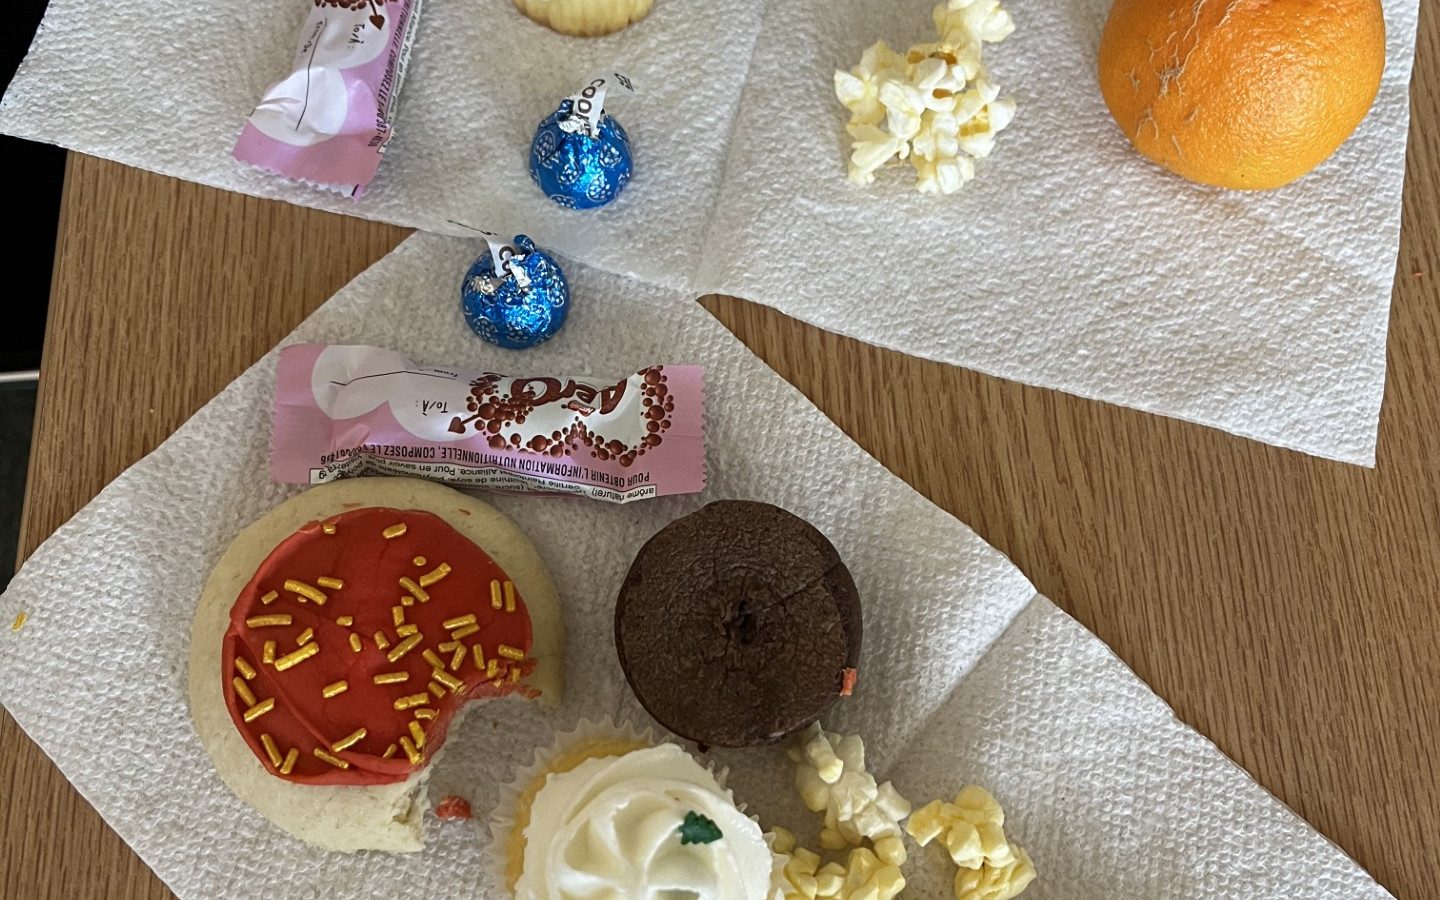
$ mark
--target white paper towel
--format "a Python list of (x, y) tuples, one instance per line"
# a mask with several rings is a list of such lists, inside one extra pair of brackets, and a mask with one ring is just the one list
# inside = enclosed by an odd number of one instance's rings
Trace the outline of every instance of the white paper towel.
[[(855, 64), (866, 46), (882, 36), (898, 47), (933, 38), (929, 0), (659, 0), (651, 18), (617, 35), (592, 41), (564, 38), (527, 21), (504, 0), (428, 4), (390, 150), (370, 194), (356, 203), (246, 169), (228, 156), (243, 117), (288, 64), (305, 4), (292, 0), (197, 4), (170, 0), (52, 0), (41, 34), (0, 108), (0, 130), (215, 186), (461, 235), (456, 222), (535, 236), (542, 244), (598, 267), (693, 293), (724, 292), (763, 302), (817, 325), (901, 350), (1002, 376), (1207, 424), (1275, 444), (1350, 462), (1372, 464), (1384, 378), (1386, 328), (1396, 253), (1418, 0), (1386, 0), (1389, 60), (1382, 91), (1367, 121), (1331, 162), (1292, 188), (1256, 195), (1203, 189), (1166, 174), (1137, 157), (1106, 113), (1092, 70), (1108, 0), (1009, 0), (1019, 31), (986, 54), (996, 80), (1020, 101), (1020, 114), (975, 182), (953, 198), (920, 197), (898, 173), (866, 192), (844, 180), (844, 112), (832, 95), (832, 72)], [(591, 215), (561, 210), (545, 201), (524, 168), (534, 126), (583, 79), (611, 65), (633, 74), (643, 93), (614, 108), (636, 142), (637, 178), (615, 207)]]
[[(1034, 898), (1352, 898), (1388, 896), (1367, 875), (1174, 717), (1103, 645), (1043, 598), (1001, 554), (886, 471), (702, 310), (680, 296), (571, 263), (572, 282), (590, 298), (555, 342), (521, 356), (491, 349), (467, 336), (456, 308), (454, 276), (476, 251), (472, 244), (417, 235), (323, 306), (290, 340), (372, 343), (434, 362), (503, 370), (625, 372), (657, 360), (706, 366), (710, 484), (705, 494), (624, 506), (524, 497), (492, 497), (529, 533), (555, 575), (567, 615), (569, 687), (563, 711), (550, 718), (523, 702), (502, 702), (476, 712), (455, 734), (432, 782), (432, 797), (459, 792), (475, 804), (477, 826), (427, 820), (428, 850), (416, 855), (334, 855), (299, 844), (240, 803), (222, 786), (189, 723), (184, 686), (190, 618), (206, 574), (238, 530), (293, 492), (268, 480), (269, 409), (276, 357), (273, 352), (221, 393), (151, 455), (123, 474), (37, 551), (0, 600), (0, 622), (27, 611), (23, 631), (0, 630), (0, 700), (111, 824), (182, 897), (393, 897), (398, 889), (451, 897), (499, 896), (481, 873), (483, 825), (513, 768), (578, 716), (600, 712), (650, 725), (624, 681), (612, 646), (613, 599), (635, 550), (660, 526), (714, 498), (759, 498), (784, 505), (813, 522), (835, 542), (857, 580), (865, 603), (865, 645), (858, 691), (827, 723), (865, 735), (875, 763), (917, 802), (948, 794), (970, 780), (990, 785), (1007, 807), (1009, 829), (1031, 852), (1042, 874)], [(817, 825), (790, 788), (791, 764), (777, 749), (717, 753), (739, 795), (766, 821), (812, 835)], [(917, 852), (908, 872), (918, 897), (946, 897), (947, 867)]]

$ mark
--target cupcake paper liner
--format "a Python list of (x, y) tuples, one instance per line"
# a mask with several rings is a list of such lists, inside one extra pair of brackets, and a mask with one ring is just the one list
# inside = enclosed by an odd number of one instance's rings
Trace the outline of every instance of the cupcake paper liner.
[[(521, 810), (522, 798), (527, 790), (565, 755), (588, 744), (623, 742), (652, 747), (674, 742), (659, 739), (651, 728), (637, 726), (629, 722), (617, 723), (607, 718), (599, 720), (581, 720), (569, 731), (557, 732), (550, 746), (536, 749), (531, 763), (518, 769), (510, 782), (501, 788), (499, 801), (489, 823), (490, 841), (485, 852), (486, 873), (503, 896), (513, 896), (508, 880), (509, 844)], [(714, 763), (697, 759), (718, 783), (727, 800), (744, 813), (745, 806), (737, 802), (727, 784), (729, 769), (715, 767)]]

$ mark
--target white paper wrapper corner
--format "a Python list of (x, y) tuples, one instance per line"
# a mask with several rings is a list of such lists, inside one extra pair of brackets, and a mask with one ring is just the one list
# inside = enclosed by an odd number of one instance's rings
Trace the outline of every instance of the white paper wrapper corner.
[[(147, 458), (122, 475), (36, 552), (0, 600), (0, 622), (28, 612), (22, 632), (0, 631), (0, 700), (111, 824), (181, 897), (392, 897), (397, 883), (454, 897), (498, 897), (483, 875), (484, 822), (516, 767), (578, 717), (600, 713), (647, 724), (621, 674), (611, 641), (613, 597), (635, 551), (661, 525), (711, 499), (748, 496), (782, 504), (813, 522), (837, 544), (863, 592), (866, 636), (859, 691), (826, 724), (865, 735), (875, 763), (916, 802), (947, 795), (969, 781), (988, 785), (1006, 806), (1008, 829), (1032, 854), (1042, 875), (1027, 898), (1356, 898), (1389, 896), (1359, 868), (1186, 727), (1098, 641), (1044, 598), (998, 552), (886, 471), (692, 301), (575, 264), (566, 270), (583, 302), (557, 340), (520, 358), (470, 339), (457, 312), (453, 280), (477, 249), (468, 243), (422, 234), (357, 279), (305, 323), (291, 340), (377, 343), (434, 363), (620, 374), (657, 361), (705, 365), (711, 483), (705, 494), (616, 507), (578, 501), (515, 497), (495, 499), (530, 535), (552, 569), (567, 610), (569, 687), (564, 710), (552, 718), (519, 701), (482, 707), (457, 731), (432, 781), (431, 797), (455, 793), (471, 798), (479, 820), (472, 824), (427, 822), (428, 848), (417, 855), (331, 854), (298, 844), (232, 797), (217, 778), (188, 721), (184, 684), (190, 618), (207, 572), (237, 532), (294, 490), (269, 484), (267, 458), (274, 352), (233, 383)], [(816, 824), (791, 791), (791, 765), (778, 749), (719, 753), (738, 796), (767, 823), (813, 832)], [(949, 870), (916, 853), (908, 872), (915, 897), (948, 897)]]
[[(391, 147), (375, 184), (358, 203), (241, 167), (228, 155), (245, 115), (288, 65), (305, 4), (290, 0), (197, 4), (171, 0), (51, 0), (43, 31), (0, 108), (0, 130), (203, 183), (445, 233), (464, 234), (456, 223), (529, 234), (551, 248), (602, 269), (697, 293), (726, 293), (762, 302), (816, 325), (899, 350), (1035, 385), (1172, 416), (1336, 460), (1373, 466), (1385, 366), (1385, 343), (1396, 256), (1419, 0), (1387, 0), (1388, 62), (1381, 92), (1367, 120), (1332, 160), (1294, 186), (1258, 195), (1205, 189), (1164, 173), (1133, 153), (1103, 107), (1093, 63), (1109, 0), (1007, 0), (1019, 30), (985, 55), (996, 82), (1019, 100), (1019, 115), (973, 183), (951, 199), (919, 196), (898, 171), (863, 191), (844, 180), (844, 112), (832, 95), (832, 71), (854, 65), (867, 45), (882, 37), (898, 48), (933, 38), (929, 0), (660, 0), (650, 18), (617, 35), (593, 42), (566, 38), (531, 23), (502, 0), (427, 4)], [(636, 143), (637, 177), (615, 207), (587, 215), (557, 209), (531, 184), (524, 165), (535, 125), (590, 74), (613, 65), (634, 76), (642, 93), (613, 107)]]

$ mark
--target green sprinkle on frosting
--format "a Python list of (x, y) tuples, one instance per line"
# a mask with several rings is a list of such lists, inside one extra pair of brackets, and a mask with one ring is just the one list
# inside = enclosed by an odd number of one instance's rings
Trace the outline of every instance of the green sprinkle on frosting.
[(723, 836), (721, 831), (714, 821), (695, 811), (689, 811), (686, 815), (682, 824), (678, 829), (682, 845), (697, 844), (707, 844), (720, 840)]

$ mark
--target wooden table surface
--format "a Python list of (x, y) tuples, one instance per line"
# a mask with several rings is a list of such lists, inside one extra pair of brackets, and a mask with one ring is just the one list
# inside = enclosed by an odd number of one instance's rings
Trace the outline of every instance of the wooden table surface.
[[(1390, 340), (1389, 374), (1376, 471), (1327, 462), (1179, 422), (924, 362), (824, 333), (748, 303), (711, 297), (705, 305), (882, 462), (1009, 555), (1041, 589), (1103, 638), (1188, 721), (1402, 898), (1440, 897), (1440, 651), (1440, 174), (1440, 4), (1423, 4), (1403, 227)], [(21, 545), (22, 559), (123, 469), (146, 453), (348, 280), (404, 239), (399, 229), (216, 191), (71, 155)], [(0, 716), (0, 897), (165, 898), (168, 892), (4, 713)]]

